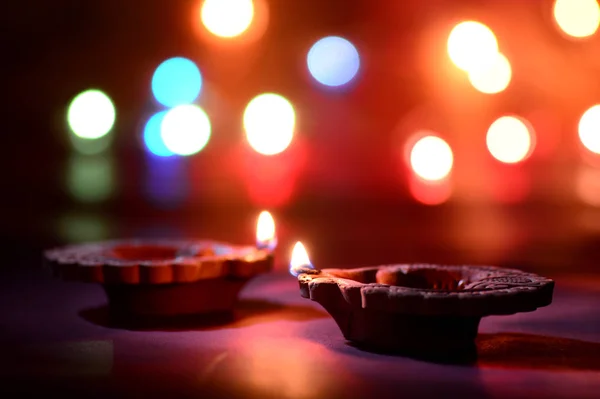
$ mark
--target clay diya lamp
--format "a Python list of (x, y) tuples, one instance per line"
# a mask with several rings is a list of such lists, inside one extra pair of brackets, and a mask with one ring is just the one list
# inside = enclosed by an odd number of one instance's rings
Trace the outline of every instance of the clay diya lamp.
[(132, 317), (145, 318), (224, 313), (232, 311), (242, 288), (253, 277), (272, 270), (274, 261), (273, 252), (276, 246), (274, 221), (268, 212), (263, 212), (257, 220), (257, 246), (241, 246), (207, 240), (156, 240), (144, 239), (118, 240), (67, 246), (49, 250), (44, 253), (46, 263), (54, 275), (68, 281), (76, 281), (102, 284), (107, 295), (110, 314), (118, 319)]
[(383, 352), (399, 352), (417, 355), (454, 355), (476, 348), (474, 343), (481, 318), (490, 315), (508, 315), (520, 312), (529, 312), (550, 304), (552, 300), (554, 282), (547, 278), (518, 270), (487, 266), (446, 266), (422, 264), (390, 265), (349, 269), (314, 269), (302, 244), (297, 243), (292, 254), (290, 272), (298, 278), (301, 296), (317, 302), (333, 317), (345, 338), (356, 346)]

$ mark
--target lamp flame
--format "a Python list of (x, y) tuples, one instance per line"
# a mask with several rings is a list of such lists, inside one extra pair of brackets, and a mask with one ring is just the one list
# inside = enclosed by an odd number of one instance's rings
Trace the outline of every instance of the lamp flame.
[(306, 250), (303, 244), (299, 240), (293, 248), (290, 263), (290, 272), (292, 276), (297, 276), (307, 269), (314, 269), (314, 268), (309, 258)]
[(262, 211), (259, 215), (257, 222), (256, 237), (256, 244), (259, 249), (263, 249), (274, 250), (277, 245), (277, 240), (275, 232), (275, 225), (274, 220), (271, 214), (267, 211)]

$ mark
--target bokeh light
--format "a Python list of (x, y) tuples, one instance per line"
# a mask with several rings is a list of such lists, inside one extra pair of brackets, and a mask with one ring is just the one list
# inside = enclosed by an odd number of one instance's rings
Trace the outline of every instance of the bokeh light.
[(110, 98), (100, 90), (91, 89), (78, 94), (71, 102), (68, 108), (67, 115), (67, 122), (73, 134), (84, 139), (96, 139), (106, 135), (112, 128), (115, 122), (116, 114), (114, 105)]
[(502, 53), (497, 53), (496, 55), (490, 63), (469, 70), (468, 75), (469, 81), (475, 89), (483, 93), (490, 94), (499, 93), (507, 88), (511, 80), (512, 73), (511, 66), (507, 58)]
[(240, 35), (249, 28), (254, 16), (254, 5), (252, 0), (205, 0), (200, 10), (202, 23), (209, 32), (219, 37), (226, 38), (232, 38)]
[(243, 123), (247, 139), (251, 147), (256, 151), (264, 155), (272, 155), (280, 153), (286, 149), (290, 144), (293, 138), (296, 118), (294, 108), (288, 100), (280, 95), (272, 93), (265, 93), (259, 95), (250, 101), (246, 107), (243, 117)]
[(487, 148), (493, 157), (503, 163), (517, 163), (526, 159), (532, 153), (534, 142), (534, 133), (530, 125), (520, 118), (512, 116), (502, 116), (493, 122), (488, 129), (486, 139)]
[(107, 150), (112, 144), (114, 135), (112, 134), (107, 134), (103, 136), (96, 139), (85, 139), (73, 134), (69, 134), (69, 140), (71, 144), (75, 151), (81, 154), (88, 155), (92, 155), (99, 154)]
[(579, 137), (583, 145), (590, 151), (597, 154), (600, 154), (600, 104), (597, 104), (586, 110), (580, 119), (578, 129), (579, 133)]
[(209, 140), (211, 133), (211, 126), (209, 118), (203, 109), (195, 105), (180, 105), (168, 111), (164, 116), (162, 121), (160, 130), (162, 139), (165, 146), (168, 150), (178, 155), (188, 156), (199, 152), (205, 147)]
[(307, 63), (309, 71), (314, 78), (323, 85), (330, 86), (340, 86), (346, 84), (354, 78), (359, 70), (360, 62), (358, 51), (352, 43), (342, 37), (330, 36), (321, 39), (314, 44), (309, 51), (307, 57)]
[(75, 155), (70, 160), (67, 172), (67, 187), (72, 197), (81, 202), (88, 203), (96, 203), (105, 201), (111, 197), (115, 190), (115, 175), (113, 159), (105, 156), (89, 156)]
[(165, 60), (157, 67), (153, 75), (151, 85), (153, 94), (156, 100), (161, 104), (167, 107), (174, 107), (179, 105), (192, 103), (199, 96), (202, 86), (202, 77), (198, 68), (194, 62), (186, 58), (180, 57), (176, 57)]
[(447, 43), (447, 48), (448, 54), (452, 62), (459, 68), (466, 71), (479, 68), (483, 65), (489, 64), (496, 56), (498, 52), (498, 43), (494, 34), (490, 28), (480, 22), (472, 21), (465, 21), (458, 24), (454, 27), (449, 35)]
[(422, 204), (432, 206), (439, 205), (448, 201), (452, 193), (452, 186), (449, 178), (444, 178), (440, 180), (432, 181), (424, 180), (414, 173), (411, 173), (409, 180), (409, 189), (410, 193), (415, 200)]
[(600, 7), (596, 0), (556, 0), (553, 9), (553, 15), (558, 26), (563, 32), (572, 37), (581, 38), (593, 35), (597, 30), (600, 23)]
[(174, 153), (166, 147), (161, 134), (161, 126), (164, 118), (168, 111), (161, 111), (151, 116), (146, 123), (143, 132), (143, 140), (146, 147), (149, 152), (157, 156), (166, 157), (174, 155)]
[(450, 174), (453, 164), (453, 154), (451, 148), (444, 140), (436, 136), (430, 135), (421, 138), (415, 143), (410, 152), (410, 165), (415, 174), (425, 180), (434, 181), (443, 179)]

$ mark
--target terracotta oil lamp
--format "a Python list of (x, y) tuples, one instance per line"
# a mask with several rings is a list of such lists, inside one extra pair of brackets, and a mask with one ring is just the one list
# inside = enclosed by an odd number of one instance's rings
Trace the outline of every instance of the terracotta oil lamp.
[(473, 349), (481, 318), (490, 315), (508, 315), (520, 312), (529, 312), (552, 303), (554, 282), (550, 279), (522, 271), (491, 266), (448, 266), (424, 264), (405, 264), (365, 267), (350, 269), (313, 269), (303, 244), (297, 243), (293, 251), (289, 271), (298, 278), (301, 296), (317, 302), (333, 317), (345, 338), (357, 346), (380, 351), (389, 351), (413, 354), (452, 354)]
[(274, 261), (273, 252), (277, 244), (274, 221), (269, 212), (262, 212), (257, 221), (256, 246), (235, 245), (209, 240), (134, 239), (109, 241), (67, 246), (46, 251), (44, 255), (47, 264), (55, 276), (67, 281), (75, 281), (101, 284), (107, 295), (110, 312), (117, 315), (159, 317), (168, 316), (206, 314), (218, 312), (231, 312), (244, 285), (253, 277), (272, 270)]

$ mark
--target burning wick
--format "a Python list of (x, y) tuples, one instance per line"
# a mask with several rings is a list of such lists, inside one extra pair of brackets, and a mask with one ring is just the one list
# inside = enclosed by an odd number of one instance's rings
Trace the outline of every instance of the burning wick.
[(300, 274), (304, 273), (307, 274), (316, 274), (320, 272), (320, 271), (314, 268), (309, 258), (306, 250), (303, 244), (299, 240), (295, 245), (292, 251), (291, 259), (290, 264), (290, 274), (296, 277)]
[(276, 248), (277, 244), (277, 238), (275, 232), (275, 226), (274, 219), (268, 211), (262, 211), (258, 217), (256, 235), (256, 245), (258, 249), (266, 249), (272, 251)]

